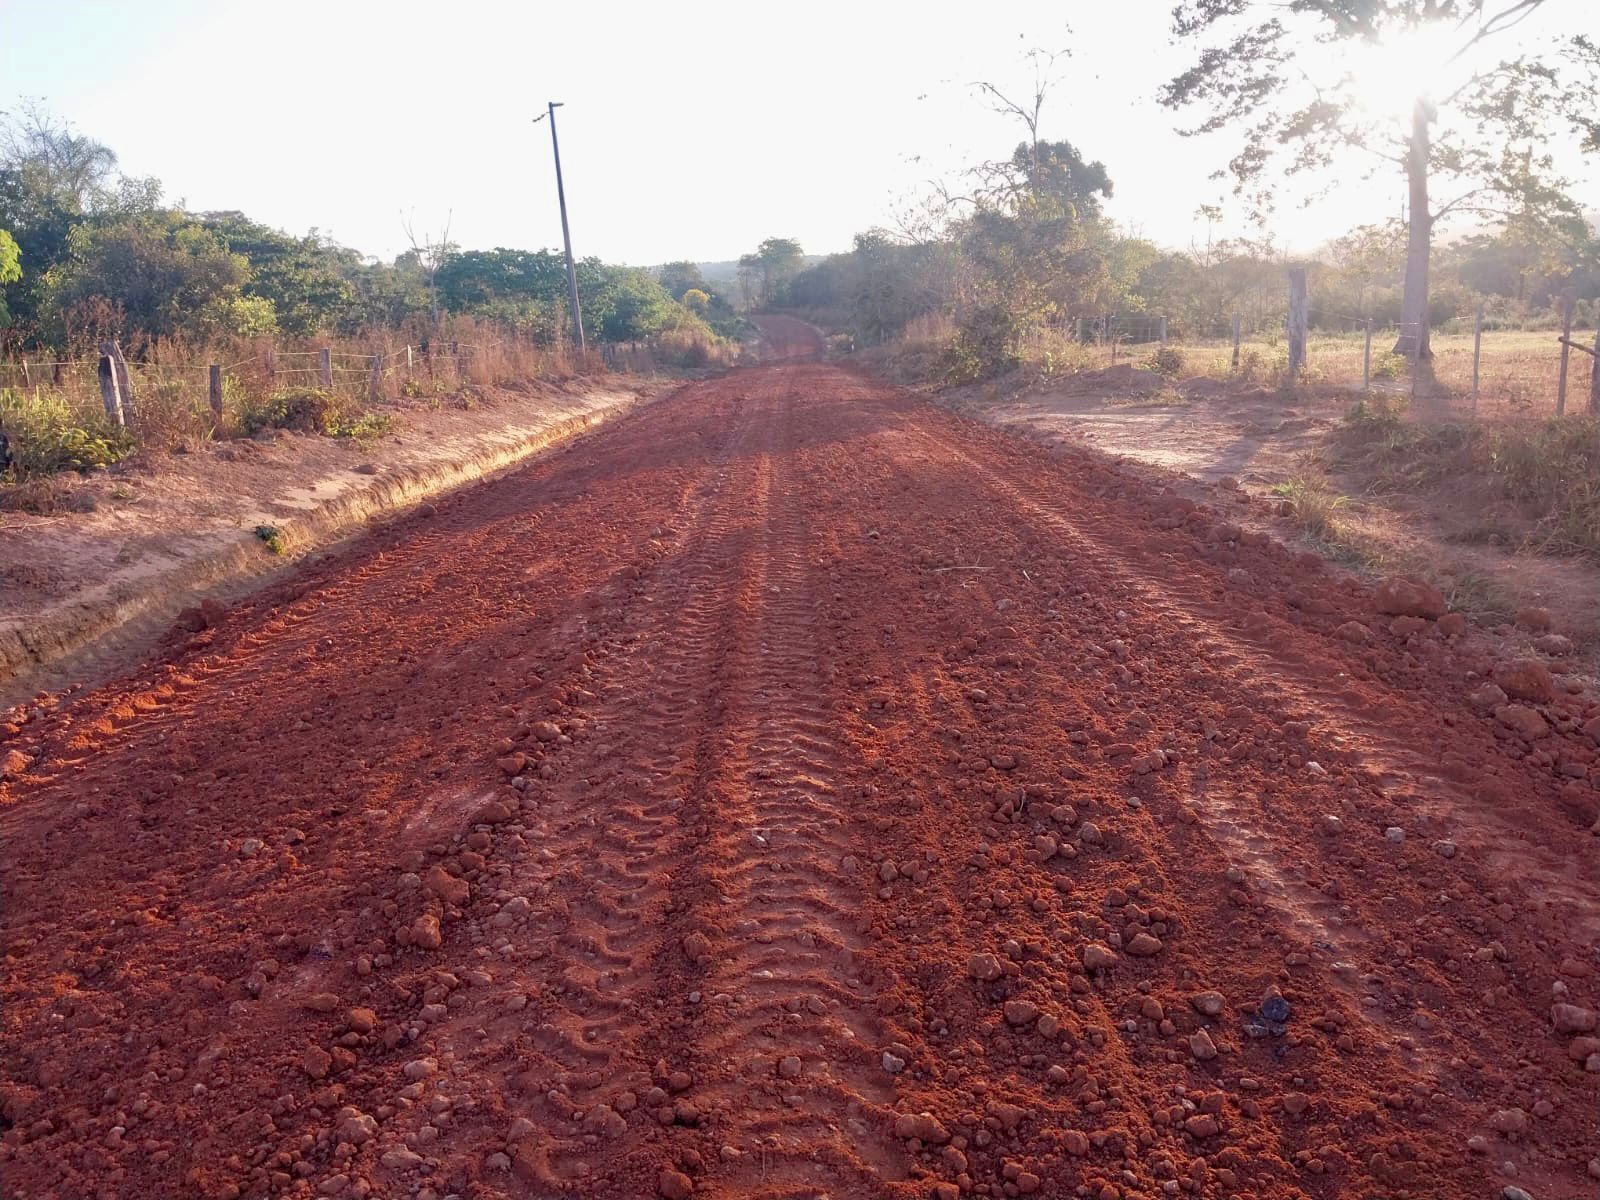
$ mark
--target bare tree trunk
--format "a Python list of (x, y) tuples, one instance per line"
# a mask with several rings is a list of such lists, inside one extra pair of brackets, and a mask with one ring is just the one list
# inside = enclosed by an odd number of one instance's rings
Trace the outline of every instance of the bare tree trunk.
[(1419, 99), (1414, 107), (1412, 132), (1406, 162), (1409, 190), (1408, 246), (1399, 334), (1392, 352), (1416, 360), (1416, 365), (1431, 379), (1431, 351), (1428, 326), (1429, 267), (1433, 218), (1430, 209), (1428, 183), (1430, 148), (1430, 124), (1435, 110), (1426, 100)]

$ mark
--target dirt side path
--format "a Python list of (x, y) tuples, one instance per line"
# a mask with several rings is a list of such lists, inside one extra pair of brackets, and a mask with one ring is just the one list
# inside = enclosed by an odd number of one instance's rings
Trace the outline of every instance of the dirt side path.
[(116, 684), (12, 718), (0, 743), (6, 969), (0, 992), (4, 1181), (17, 1196), (821, 1197), (1494, 1196), (1509, 1182), (1544, 1200), (1592, 1197), (1600, 1058), (1591, 1061), (1600, 925), (1591, 697), (1557, 688), (1514, 733), (1469, 705), (1495, 647), (1390, 628), (1351, 584), (1079, 450), (1046, 451), (829, 366), (782, 361), (693, 386), (549, 458), (449, 498), (295, 574)]
[[(1234, 509), (1231, 517), (1269, 528), (1286, 541), (1301, 537), (1292, 519), (1265, 520), (1280, 485), (1312, 484), (1338, 500), (1330, 515), (1339, 532), (1312, 531), (1306, 541), (1318, 550), (1375, 575), (1399, 573), (1426, 577), (1452, 598), (1453, 605), (1486, 623), (1506, 622), (1525, 607), (1546, 608), (1558, 632), (1576, 642), (1591, 673), (1600, 673), (1600, 573), (1591, 561), (1544, 551), (1536, 517), (1499, 495), (1487, 479), (1469, 477), (1427, 488), (1387, 481), (1349, 461), (1339, 435), (1352, 397), (1345, 393), (1313, 392), (1288, 401), (1268, 388), (1196, 378), (1175, 384), (1128, 365), (1022, 388), (1012, 379), (945, 390), (937, 400), (952, 409), (1049, 444), (1065, 441), (1144, 463), (1152, 476), (1192, 497)], [(1238, 486), (1232, 497), (1212, 486), (1223, 481)], [(1249, 513), (1245, 500), (1264, 500)]]
[[(405, 401), (382, 410), (396, 419), (393, 431), (365, 442), (271, 429), (256, 439), (236, 438), (196, 444), (177, 454), (152, 450), (91, 476), (63, 475), (10, 489), (9, 503), (28, 500), (44, 512), (0, 512), (0, 705), (80, 679), (96, 679), (145, 652), (181, 610), (205, 597), (237, 595), (268, 573), (374, 519), (496, 470), (626, 412), (639, 401), (667, 389), (661, 382), (616, 377), (533, 383), (514, 388), (475, 388), (448, 396)], [(274, 530), (272, 547), (255, 531)]]

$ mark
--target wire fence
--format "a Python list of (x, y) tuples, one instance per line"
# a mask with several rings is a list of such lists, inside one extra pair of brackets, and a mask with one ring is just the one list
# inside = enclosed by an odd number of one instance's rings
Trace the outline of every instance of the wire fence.
[[(1293, 382), (1351, 394), (1403, 400), (1420, 415), (1485, 418), (1558, 415), (1581, 412), (1600, 414), (1600, 332), (1572, 328), (1570, 305), (1562, 329), (1526, 330), (1485, 327), (1481, 315), (1426, 330), (1429, 356), (1414, 353), (1424, 326), (1419, 322), (1385, 321), (1361, 314), (1319, 310), (1315, 328), (1306, 331), (1303, 362)], [(1282, 387), (1289, 377), (1290, 350), (1286, 314), (1258, 314), (1183, 326), (1162, 314), (1140, 314), (1077, 318), (1062, 332), (1101, 358), (1083, 365), (1146, 365), (1184, 374)], [(1170, 346), (1174, 352), (1158, 365), (1152, 350)]]
[(126, 359), (116, 342), (102, 342), (99, 355), (70, 358), (43, 357), (0, 362), (0, 388), (20, 390), (36, 401), (63, 403), (93, 420), (103, 417), (114, 425), (200, 434), (249, 428), (288, 389), (313, 389), (332, 394), (351, 409), (378, 409), (403, 397), (433, 397), (474, 385), (487, 385), (600, 365), (598, 353), (578, 365), (574, 350), (514, 336), (469, 340), (426, 337), (401, 345), (374, 346), (235, 344), (230, 354), (159, 347), (143, 361)]

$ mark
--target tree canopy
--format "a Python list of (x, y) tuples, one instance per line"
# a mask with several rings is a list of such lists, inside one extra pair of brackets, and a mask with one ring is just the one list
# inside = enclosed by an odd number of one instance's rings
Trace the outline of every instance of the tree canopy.
[(1550, 55), (1495, 54), (1500, 37), (1541, 7), (1546, 0), (1298, 0), (1261, 9), (1243, 0), (1182, 0), (1172, 12), (1173, 33), (1199, 48), (1194, 64), (1165, 84), (1160, 97), (1168, 107), (1201, 113), (1190, 134), (1239, 128), (1242, 142), (1226, 168), (1259, 217), (1270, 210), (1281, 179), (1362, 161), (1368, 170), (1394, 170), (1406, 180), (1408, 252), (1398, 351), (1424, 360), (1430, 356), (1427, 320), (1430, 256), (1436, 224), (1455, 213), (1472, 213), (1491, 220), (1532, 204), (1547, 217), (1578, 214), (1546, 145), (1561, 131), (1595, 142), (1593, 86), (1600, 57), (1588, 37), (1571, 36)]

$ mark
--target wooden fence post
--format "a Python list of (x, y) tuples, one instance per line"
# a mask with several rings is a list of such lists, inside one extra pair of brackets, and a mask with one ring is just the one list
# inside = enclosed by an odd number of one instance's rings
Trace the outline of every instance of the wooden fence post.
[(382, 383), (384, 352), (379, 352), (373, 356), (369, 377), (368, 397), (370, 402), (378, 402), (382, 397)]
[(110, 357), (118, 388), (119, 406), (124, 421), (134, 418), (136, 414), (135, 398), (126, 362), (118, 342), (114, 338), (100, 341), (100, 352), (103, 357)]
[(1481, 303), (1475, 309), (1472, 387), (1472, 416), (1477, 417), (1479, 407), (1480, 385), (1481, 345), (1483, 316), (1483, 307)]
[(1232, 316), (1232, 370), (1236, 372), (1240, 366), (1241, 328), (1241, 316), (1235, 312)]
[(31, 385), (29, 369), (26, 359), (22, 359), (20, 363), (21, 386), (23, 390), (27, 390)]
[(319, 348), (319, 367), (321, 384), (324, 389), (331, 389), (333, 385), (333, 380), (331, 360), (331, 349), (327, 347)]
[(409, 377), (413, 369), (413, 348), (409, 345), (405, 348), (406, 358), (406, 370)]
[(276, 358), (275, 349), (269, 346), (265, 352), (265, 372), (268, 388), (273, 388), (276, 380)]
[(1563, 299), (1563, 329), (1561, 337), (1562, 345), (1556, 414), (1561, 417), (1565, 413), (1571, 337), (1575, 298), (1574, 294), (1570, 292)]
[(1373, 333), (1373, 318), (1369, 316), (1366, 320), (1363, 362), (1363, 393), (1370, 392), (1371, 388), (1371, 353)]
[(1597, 319), (1597, 327), (1593, 355), (1589, 405), (1589, 411), (1591, 415), (1600, 415), (1600, 319)]
[(1168, 324), (1166, 315), (1159, 316), (1159, 336), (1160, 344), (1163, 348), (1167, 346), (1168, 342)]
[(59, 361), (51, 362), (51, 375), (53, 385), (60, 387), (63, 382), (63, 364)]
[(1292, 392), (1300, 373), (1306, 365), (1306, 350), (1308, 319), (1307, 276), (1305, 267), (1291, 267), (1288, 272), (1289, 278), (1289, 309), (1287, 322), (1289, 387)]
[(223, 396), (222, 367), (217, 364), (210, 364), (208, 375), (208, 402), (218, 426), (221, 422), (223, 413)]
[(126, 419), (114, 362), (110, 354), (102, 354), (99, 361), (98, 374), (103, 403), (108, 416), (117, 427), (125, 427)]

